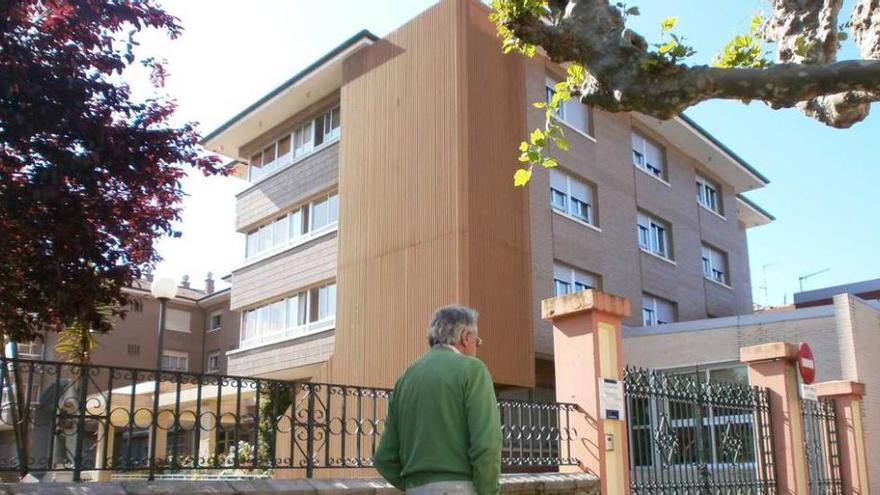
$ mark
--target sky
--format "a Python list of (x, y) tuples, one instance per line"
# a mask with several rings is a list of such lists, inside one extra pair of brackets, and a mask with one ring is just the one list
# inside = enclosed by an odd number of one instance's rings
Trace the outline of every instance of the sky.
[[(880, 268), (875, 251), (880, 244), (880, 207), (878, 154), (871, 143), (880, 137), (880, 111), (848, 130), (831, 129), (792, 110), (773, 111), (763, 104), (718, 101), (701, 103), (685, 112), (771, 180), (770, 185), (746, 195), (778, 218), (774, 223), (747, 231), (754, 301), (765, 306), (790, 303), (802, 275), (829, 270), (803, 281), (805, 290), (880, 277)], [(381, 37), (434, 3), (427, 0), (256, 0), (247, 2), (227, 0), (163, 0), (162, 5), (180, 20), (186, 31), (173, 42), (150, 32), (139, 37), (141, 54), (167, 59), (170, 76), (165, 90), (179, 102), (179, 118), (198, 122), (206, 134), (364, 27)], [(182, 183), (187, 196), (179, 228), (182, 238), (160, 240), (156, 246), (163, 259), (156, 272), (178, 278), (189, 274), (194, 287), (201, 287), (209, 270), (218, 278), (227, 275), (243, 261), (244, 237), (234, 231), (235, 194), (246, 187), (246, 182), (235, 178), (204, 177), (196, 171)], [(677, 29), (697, 51), (693, 63), (707, 63), (728, 38), (746, 30), (751, 16), (767, 4), (759, 0), (728, 2), (698, 0), (629, 1), (642, 11), (629, 25), (652, 41), (659, 39), (659, 20), (668, 15), (679, 15)], [(846, 57), (857, 56), (851, 46), (845, 52)]]

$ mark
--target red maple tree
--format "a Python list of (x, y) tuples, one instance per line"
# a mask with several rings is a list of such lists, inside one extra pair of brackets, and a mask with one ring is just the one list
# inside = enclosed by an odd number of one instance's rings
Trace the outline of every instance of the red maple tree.
[[(22, 342), (45, 330), (58, 330), (76, 321), (100, 332), (110, 329), (102, 307), (112, 307), (117, 315), (129, 301), (121, 289), (160, 259), (152, 244), (161, 235), (179, 235), (171, 225), (179, 218), (183, 193), (180, 182), (189, 167), (207, 174), (229, 173), (215, 157), (204, 154), (198, 146), (199, 137), (193, 123), (173, 124), (175, 102), (161, 97), (136, 100), (121, 74), (135, 62), (136, 34), (145, 29), (158, 29), (174, 39), (182, 32), (178, 21), (151, 0), (26, 0), (0, 2), (0, 334)], [(150, 82), (158, 89), (164, 85), (164, 64), (149, 58), (138, 61), (151, 69)]]

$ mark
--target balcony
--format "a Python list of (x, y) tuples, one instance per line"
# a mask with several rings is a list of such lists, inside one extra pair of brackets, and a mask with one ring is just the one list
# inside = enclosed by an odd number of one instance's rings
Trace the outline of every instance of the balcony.
[(335, 329), (335, 315), (327, 318), (309, 323), (280, 329), (275, 331), (256, 333), (250, 336), (245, 328), (243, 332), (238, 351), (246, 350), (291, 340)]

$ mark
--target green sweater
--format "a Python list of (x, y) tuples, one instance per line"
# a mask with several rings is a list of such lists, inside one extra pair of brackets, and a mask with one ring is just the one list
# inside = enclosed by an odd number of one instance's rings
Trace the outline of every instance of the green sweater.
[(462, 355), (445, 346), (435, 346), (431, 351), (412, 364), (396, 383), (389, 404), (385, 428), (374, 458), (375, 467), (382, 476), (397, 488), (403, 490), (438, 481), (472, 481), (479, 495), (498, 493), (501, 461), (501, 429), (498, 407), (490, 374), (486, 367), (479, 359)]

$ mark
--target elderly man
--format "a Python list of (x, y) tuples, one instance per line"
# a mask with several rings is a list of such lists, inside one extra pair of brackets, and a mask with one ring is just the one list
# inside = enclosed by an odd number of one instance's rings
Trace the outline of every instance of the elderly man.
[(428, 330), (428, 341), (432, 346), (429, 352), (412, 364), (397, 381), (390, 401), (385, 428), (375, 458), (375, 467), (382, 476), (397, 488), (416, 495), (443, 495), (494, 494), (499, 492), (501, 434), (499, 414), (491, 376), (485, 365), (475, 357), (482, 340), (477, 336), (477, 311), (466, 307), (451, 304), (436, 311)]

